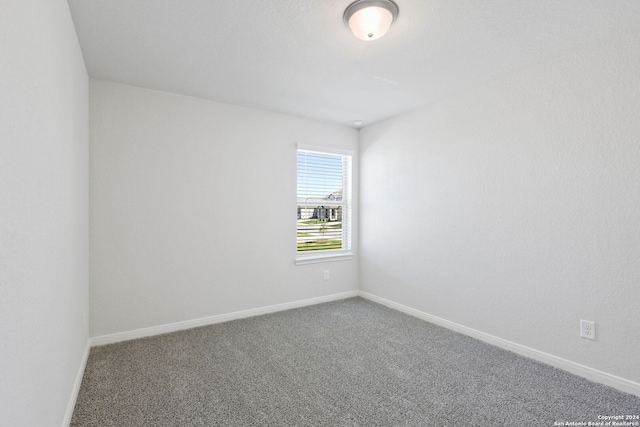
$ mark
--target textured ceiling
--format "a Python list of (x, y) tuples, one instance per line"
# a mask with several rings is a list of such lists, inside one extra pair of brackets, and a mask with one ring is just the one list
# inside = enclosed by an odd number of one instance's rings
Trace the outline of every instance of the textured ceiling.
[(351, 126), (354, 120), (362, 120), (364, 125), (434, 102), (448, 95), (465, 90), (514, 70), (566, 52), (578, 46), (614, 37), (619, 33), (640, 29), (640, 0), (396, 0), (401, 12), (388, 34), (377, 41), (367, 42), (356, 39), (343, 24), (342, 15), (350, 0), (68, 0), (89, 74), (95, 78), (224, 102), (286, 113)]

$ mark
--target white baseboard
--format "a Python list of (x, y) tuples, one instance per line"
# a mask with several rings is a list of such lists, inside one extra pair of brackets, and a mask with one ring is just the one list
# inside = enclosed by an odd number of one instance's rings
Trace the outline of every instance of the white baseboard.
[(358, 296), (360, 291), (350, 291), (346, 292), (302, 300), (269, 306), (212, 316), (157, 326), (112, 334), (94, 337), (90, 338), (90, 346), (97, 346), (146, 337), (203, 326), (244, 318), (302, 307), (327, 302)]
[(68, 427), (70, 424), (77, 399), (81, 385), (87, 362), (90, 350), (90, 344), (88, 340), (77, 372), (76, 377), (71, 393), (67, 407), (62, 425), (64, 427)]
[(569, 372), (595, 382), (603, 384), (640, 397), (640, 383), (635, 382), (588, 367), (571, 361), (494, 336), (409, 307), (359, 290), (359, 295), (364, 298), (429, 322), (480, 340), (496, 346)]

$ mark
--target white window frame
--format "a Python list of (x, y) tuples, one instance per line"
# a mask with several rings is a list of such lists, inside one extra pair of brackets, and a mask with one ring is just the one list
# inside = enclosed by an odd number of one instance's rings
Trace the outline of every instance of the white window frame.
[[(296, 151), (296, 171), (297, 169), (297, 152), (304, 151), (325, 154), (345, 156), (348, 157), (348, 169), (343, 186), (342, 238), (342, 249), (320, 250), (297, 252), (297, 226), (296, 229), (296, 255), (295, 262), (297, 265), (332, 261), (349, 260), (353, 258), (352, 244), (353, 210), (353, 164), (354, 152), (351, 150), (321, 146), (302, 144), (298, 144)], [(296, 183), (296, 206), (300, 205), (297, 196), (297, 181)]]

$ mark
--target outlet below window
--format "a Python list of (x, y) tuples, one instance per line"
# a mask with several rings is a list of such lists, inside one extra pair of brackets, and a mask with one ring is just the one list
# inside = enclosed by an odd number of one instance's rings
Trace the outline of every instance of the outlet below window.
[(580, 320), (580, 337), (588, 339), (594, 340), (596, 339), (595, 322), (584, 320)]

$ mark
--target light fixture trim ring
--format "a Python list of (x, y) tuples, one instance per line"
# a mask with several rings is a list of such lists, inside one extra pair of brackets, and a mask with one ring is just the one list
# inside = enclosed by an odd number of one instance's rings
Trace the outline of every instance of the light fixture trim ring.
[(399, 13), (399, 9), (397, 5), (394, 1), (390, 0), (356, 0), (348, 6), (343, 15), (343, 20), (346, 26), (349, 27), (349, 19), (357, 12), (363, 9), (370, 7), (379, 7), (384, 9), (390, 12), (392, 16), (392, 23), (395, 21)]

